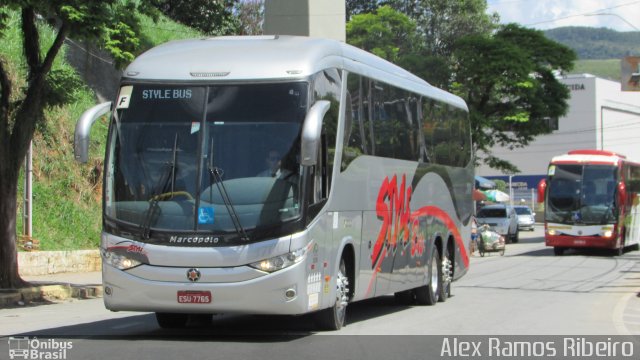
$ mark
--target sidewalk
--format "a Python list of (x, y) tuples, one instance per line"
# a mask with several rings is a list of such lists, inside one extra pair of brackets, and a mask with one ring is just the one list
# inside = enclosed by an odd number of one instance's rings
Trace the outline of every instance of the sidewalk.
[(0, 309), (11, 307), (35, 305), (41, 303), (49, 303), (62, 301), (72, 299), (84, 299), (102, 297), (102, 283), (101, 272), (97, 271), (91, 271), (89, 272), (72, 272), (43, 275), (23, 275), (23, 279), (31, 283), (31, 287), (19, 289), (0, 290)]

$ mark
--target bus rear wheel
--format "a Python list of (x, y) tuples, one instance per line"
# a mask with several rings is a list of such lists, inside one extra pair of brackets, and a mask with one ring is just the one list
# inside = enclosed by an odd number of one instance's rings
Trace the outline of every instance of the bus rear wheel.
[(349, 298), (349, 280), (347, 275), (346, 264), (344, 257), (341, 257), (340, 264), (336, 276), (336, 297), (334, 305), (324, 310), (319, 311), (316, 315), (316, 324), (323, 330), (339, 330), (345, 325), (346, 311)]
[(428, 267), (427, 277), (429, 282), (425, 285), (415, 289), (415, 296), (416, 302), (420, 305), (434, 305), (438, 302), (438, 298), (440, 291), (440, 287), (442, 276), (441, 272), (442, 270), (442, 264), (439, 252), (435, 246), (433, 246)]
[(442, 255), (441, 260), (441, 268), (440, 277), (441, 281), (440, 292), (438, 298), (438, 302), (444, 302), (450, 297), (451, 293), (451, 288), (453, 273), (453, 264), (450, 257), (450, 251), (449, 246), (444, 246)]

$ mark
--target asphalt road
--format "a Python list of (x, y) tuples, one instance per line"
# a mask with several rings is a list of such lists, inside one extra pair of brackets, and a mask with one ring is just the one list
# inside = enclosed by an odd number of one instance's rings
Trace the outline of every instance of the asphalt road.
[[(346, 327), (337, 332), (317, 333), (309, 317), (247, 316), (215, 315), (212, 321), (196, 317), (185, 330), (164, 330), (157, 327), (153, 314), (137, 313), (111, 313), (104, 309), (100, 299), (84, 300), (16, 309), (0, 309), (0, 334), (7, 336), (26, 336), (30, 339), (71, 339), (75, 345), (64, 354), (67, 359), (118, 358), (155, 359), (192, 358), (249, 359), (253, 357), (306, 358), (391, 358), (395, 357), (425, 359), (424, 354), (442, 355), (443, 339), (471, 336), (498, 336), (505, 339), (514, 334), (519, 339), (537, 339), (542, 335), (572, 336), (595, 335), (640, 335), (640, 266), (638, 262), (640, 251), (631, 251), (618, 258), (605, 251), (567, 251), (564, 256), (554, 256), (552, 249), (544, 247), (541, 228), (533, 232), (521, 232), (519, 244), (508, 244), (505, 256), (493, 253), (481, 258), (477, 253), (472, 256), (469, 273), (454, 283), (452, 298), (435, 306), (403, 306), (395, 303), (392, 295), (349, 305)], [(0, 339), (0, 359), (4, 359), (12, 345)], [(375, 336), (340, 336), (336, 335), (379, 335)]]

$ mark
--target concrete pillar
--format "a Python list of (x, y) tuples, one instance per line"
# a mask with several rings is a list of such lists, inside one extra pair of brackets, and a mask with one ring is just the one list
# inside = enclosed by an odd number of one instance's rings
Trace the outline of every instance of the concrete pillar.
[(264, 34), (269, 35), (295, 35), (334, 39), (344, 42), (346, 40), (345, 17), (346, 15), (345, 0), (266, 0), (265, 5)]

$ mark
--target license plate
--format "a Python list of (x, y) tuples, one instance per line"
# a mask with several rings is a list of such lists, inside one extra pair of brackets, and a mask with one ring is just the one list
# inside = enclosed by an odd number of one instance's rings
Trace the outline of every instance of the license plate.
[(206, 304), (211, 303), (212, 299), (211, 291), (177, 291), (177, 299), (178, 303), (193, 304)]

